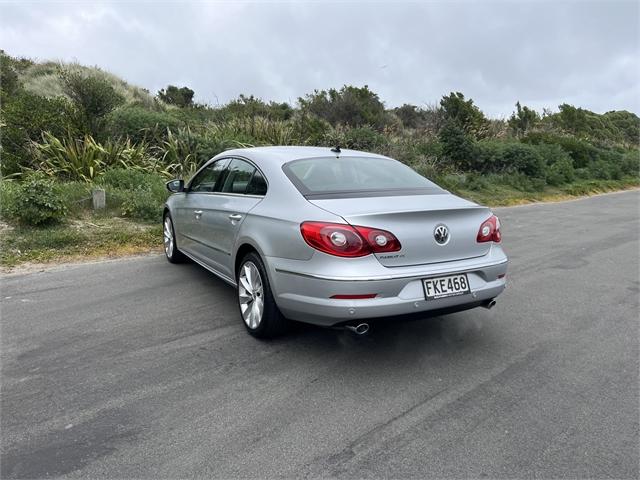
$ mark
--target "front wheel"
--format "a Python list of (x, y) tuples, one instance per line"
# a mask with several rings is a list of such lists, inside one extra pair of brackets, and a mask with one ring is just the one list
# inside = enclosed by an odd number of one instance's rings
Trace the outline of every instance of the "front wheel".
[(165, 255), (170, 263), (181, 263), (185, 260), (185, 256), (178, 250), (175, 237), (175, 232), (171, 216), (168, 212), (165, 214), (163, 224), (163, 238)]
[(274, 299), (263, 262), (257, 254), (252, 252), (246, 255), (241, 262), (237, 275), (239, 308), (245, 326), (250, 334), (259, 338), (270, 338), (283, 333), (286, 329), (287, 322), (279, 310)]

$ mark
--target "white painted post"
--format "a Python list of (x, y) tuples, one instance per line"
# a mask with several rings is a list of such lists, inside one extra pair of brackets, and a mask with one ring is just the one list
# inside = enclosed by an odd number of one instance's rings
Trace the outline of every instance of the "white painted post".
[(94, 210), (100, 209), (104, 209), (106, 205), (106, 197), (105, 190), (101, 189), (92, 189), (92, 201)]

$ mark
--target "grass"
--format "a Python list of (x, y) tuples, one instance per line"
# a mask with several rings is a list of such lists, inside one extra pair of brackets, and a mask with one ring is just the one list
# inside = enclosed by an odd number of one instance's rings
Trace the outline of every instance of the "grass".
[[(102, 213), (95, 215), (86, 214), (79, 219), (70, 221), (65, 224), (43, 228), (27, 227), (8, 227), (0, 228), (0, 266), (7, 271), (19, 265), (31, 263), (48, 263), (83, 260), (104, 257), (116, 257), (133, 254), (162, 251), (162, 231), (160, 223), (137, 222), (121, 218), (109, 217)], [(640, 186), (640, 181), (636, 178), (628, 178), (623, 180), (583, 180), (559, 187), (548, 187), (539, 192), (524, 192), (511, 186), (488, 183), (474, 189), (447, 187), (453, 192), (463, 197), (488, 206), (505, 206), (544, 201), (559, 201), (583, 196), (627, 189)]]
[(10, 268), (26, 263), (48, 263), (100, 257), (113, 257), (155, 251), (160, 251), (162, 242), (162, 229), (160, 224), (141, 224), (118, 218), (98, 218), (90, 220), (77, 220), (67, 224), (43, 228), (27, 227), (4, 228), (0, 233), (1, 248), (0, 253), (0, 267)]
[(541, 191), (526, 192), (507, 185), (493, 185), (489, 188), (475, 190), (462, 188), (450, 190), (455, 194), (475, 202), (492, 207), (521, 205), (534, 202), (557, 201), (569, 200), (574, 198), (630, 189), (640, 187), (640, 179), (630, 177), (619, 180), (583, 180), (557, 187), (548, 186)]
[(105, 80), (129, 103), (139, 103), (150, 109), (156, 108), (156, 102), (151, 94), (143, 88), (130, 84), (113, 74), (96, 67), (88, 67), (75, 63), (53, 62), (46, 62), (31, 65), (20, 75), (20, 79), (25, 89), (40, 96), (51, 98), (58, 96), (65, 96), (59, 74), (60, 68), (81, 73), (85, 76), (93, 76)]

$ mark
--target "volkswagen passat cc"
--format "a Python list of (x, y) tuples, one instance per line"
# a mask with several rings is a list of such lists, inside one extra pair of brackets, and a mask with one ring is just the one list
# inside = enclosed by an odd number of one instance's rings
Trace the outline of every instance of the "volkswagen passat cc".
[(240, 313), (248, 332), (257, 337), (270, 337), (283, 331), (289, 319), (325, 326), (354, 326), (366, 319), (427, 311), (456, 311), (480, 306), (491, 307), (505, 287), (507, 258), (501, 246), (500, 221), (490, 210), (445, 191), (404, 164), (384, 156), (357, 151), (312, 147), (263, 147), (225, 151), (207, 162), (186, 184), (181, 179), (166, 183), (172, 194), (164, 208), (164, 245), (167, 258), (172, 264), (188, 257), (236, 288)]

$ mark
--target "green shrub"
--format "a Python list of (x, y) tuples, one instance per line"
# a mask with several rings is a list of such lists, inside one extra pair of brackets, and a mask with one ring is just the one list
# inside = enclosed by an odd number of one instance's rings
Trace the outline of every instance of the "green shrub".
[(0, 71), (2, 74), (2, 80), (0, 83), (0, 99), (4, 105), (7, 99), (18, 91), (21, 87), (21, 83), (19, 74), (32, 63), (30, 60), (14, 58), (6, 55), (4, 51), (0, 49)]
[(299, 112), (295, 113), (292, 121), (294, 128), (294, 136), (298, 141), (298, 143), (306, 145), (325, 145), (324, 140), (331, 129), (331, 125), (325, 120), (321, 119), (314, 115), (306, 114)]
[(555, 186), (571, 182), (575, 177), (575, 173), (572, 162), (570, 158), (564, 158), (556, 161), (547, 168), (546, 175), (546, 181), (549, 185), (553, 185)]
[(620, 165), (621, 170), (623, 174), (628, 175), (636, 176), (640, 176), (640, 150), (634, 150), (624, 154), (621, 160)]
[(611, 111), (602, 115), (602, 117), (610, 122), (619, 132), (628, 145), (633, 145), (637, 146), (640, 139), (640, 119), (636, 114), (626, 111)]
[(429, 140), (425, 141), (416, 139), (413, 143), (416, 153), (423, 156), (439, 158), (443, 155), (443, 146), (437, 139)]
[(442, 146), (442, 152), (445, 157), (450, 160), (454, 167), (464, 170), (485, 170), (484, 165), (481, 164), (482, 160), (478, 164), (478, 152), (474, 140), (464, 129), (453, 122), (449, 121), (442, 129), (439, 134), (439, 139)]
[(273, 102), (267, 103), (252, 95), (248, 95), (240, 94), (237, 99), (233, 100), (218, 110), (221, 116), (218, 120), (228, 120), (234, 118), (252, 118), (261, 117), (273, 120), (287, 120), (291, 118), (293, 114), (293, 109), (289, 104)]
[(531, 177), (521, 172), (512, 172), (514, 173), (505, 174), (495, 178), (491, 181), (495, 185), (504, 185), (509, 186), (517, 190), (525, 192), (541, 192), (546, 187), (546, 182), (544, 178), (539, 178)]
[(384, 107), (377, 94), (371, 91), (366, 84), (362, 88), (346, 85), (339, 90), (333, 89), (317, 91), (298, 99), (302, 110), (325, 120), (334, 126), (341, 124), (356, 127), (368, 125), (381, 129), (385, 124), (386, 114)]
[(585, 168), (589, 163), (597, 158), (599, 154), (599, 149), (586, 141), (573, 137), (545, 132), (532, 132), (523, 137), (522, 141), (526, 143), (535, 145), (546, 144), (555, 144), (560, 146), (568, 153), (572, 160), (575, 168)]
[(162, 208), (169, 194), (165, 186), (165, 179), (157, 174), (129, 169), (109, 169), (99, 180), (99, 184), (103, 186), (106, 191), (107, 203), (108, 208), (117, 208), (123, 216), (135, 219), (150, 221), (161, 220)]
[(112, 168), (105, 171), (98, 181), (98, 184), (109, 187), (125, 190), (143, 189), (158, 192), (164, 192), (166, 190), (165, 185), (165, 180), (161, 175), (153, 173), (145, 172), (140, 170), (120, 168)]
[(108, 115), (106, 122), (106, 130), (111, 137), (120, 138), (129, 138), (135, 143), (139, 143), (156, 139), (162, 141), (166, 136), (167, 130), (176, 130), (184, 123), (174, 117), (170, 112), (158, 111), (153, 111), (138, 105), (127, 105), (117, 109)]
[(533, 127), (540, 121), (540, 115), (533, 109), (531, 109), (526, 106), (522, 107), (519, 101), (515, 104), (517, 111), (513, 112), (507, 123), (514, 135), (519, 136), (524, 134)]
[(3, 103), (1, 121), (2, 125), (2, 174), (6, 176), (17, 173), (26, 168), (33, 168), (36, 163), (30, 148), (31, 142), (40, 140), (43, 132), (50, 132), (57, 136), (65, 136), (72, 123), (73, 110), (69, 102), (62, 98), (49, 99), (23, 91), (19, 91)]
[(334, 128), (332, 126), (327, 132), (323, 138), (322, 145), (332, 147), (338, 145), (343, 148), (370, 151), (374, 152), (380, 149), (387, 141), (386, 137), (380, 134), (370, 127), (366, 127), (348, 128), (340, 125)]
[(76, 124), (80, 130), (95, 137), (100, 136), (103, 132), (103, 126), (104, 118), (116, 108), (125, 102), (125, 98), (122, 94), (118, 93), (110, 81), (102, 76), (76, 69), (61, 68), (59, 74), (64, 93), (70, 98), (76, 109)]
[(473, 160), (468, 166), (472, 169), (480, 172), (493, 173), (521, 173), (531, 177), (540, 178), (544, 178), (545, 168), (545, 161), (543, 157), (536, 147), (518, 142), (509, 142), (493, 140), (483, 140), (476, 144), (476, 154)]
[(570, 182), (575, 178), (575, 174), (572, 160), (566, 151), (556, 144), (540, 144), (535, 147), (542, 157), (546, 165), (545, 174), (546, 182), (550, 185), (559, 185)]
[(67, 206), (60, 189), (53, 181), (39, 172), (35, 172), (24, 177), (22, 182), (13, 184), (6, 181), (2, 182), (2, 216), (10, 221), (30, 226), (48, 225), (62, 222), (67, 212)]
[(175, 105), (179, 107), (188, 107), (193, 105), (193, 97), (195, 92), (191, 89), (187, 87), (177, 87), (173, 85), (168, 85), (167, 89), (161, 89), (157, 94), (159, 99), (168, 104)]
[(383, 135), (380, 134), (370, 127), (359, 127), (347, 130), (345, 137), (345, 147), (358, 150), (371, 151), (377, 151), (381, 146), (387, 142), (387, 138)]
[(544, 178), (545, 168), (545, 160), (535, 147), (519, 143), (505, 143), (501, 158), (502, 166), (502, 170), (518, 172), (533, 178)]
[(140, 189), (128, 193), (124, 198), (121, 205), (122, 216), (134, 219), (149, 221), (158, 221), (162, 220), (163, 201), (159, 201), (156, 195), (152, 192)]
[(615, 163), (606, 161), (603, 157), (590, 163), (587, 169), (590, 179), (607, 180), (616, 180), (622, 178), (622, 171), (620, 165)]
[(460, 128), (467, 134), (476, 139), (485, 137), (488, 126), (488, 122), (481, 110), (475, 105), (472, 99), (466, 99), (462, 93), (458, 92), (452, 92), (448, 95), (442, 97), (440, 103), (446, 123), (455, 125)]

